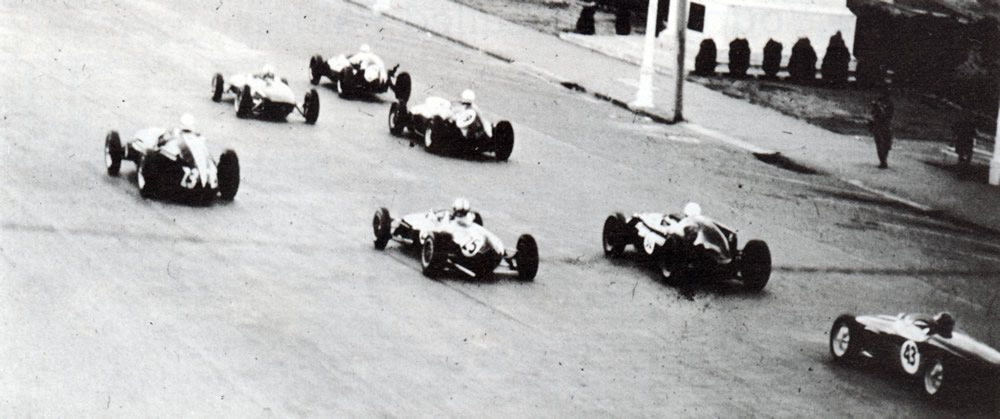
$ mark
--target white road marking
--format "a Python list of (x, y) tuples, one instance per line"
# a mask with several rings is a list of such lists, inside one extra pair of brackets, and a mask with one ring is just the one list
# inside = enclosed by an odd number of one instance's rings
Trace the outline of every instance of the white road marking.
[(844, 179), (844, 181), (861, 189), (887, 199), (902, 203), (902, 204), (924, 211), (931, 211), (933, 208), (899, 196), (891, 193), (866, 186), (860, 180)]
[(723, 142), (754, 153), (767, 154), (774, 154), (775, 151), (765, 149), (745, 141), (725, 134), (717, 131), (706, 128), (697, 124), (686, 122), (678, 124), (678, 125), (689, 130), (715, 139)]

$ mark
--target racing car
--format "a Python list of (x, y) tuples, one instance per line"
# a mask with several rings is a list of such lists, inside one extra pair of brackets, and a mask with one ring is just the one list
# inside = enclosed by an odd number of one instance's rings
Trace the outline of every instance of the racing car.
[(387, 70), (383, 60), (371, 52), (368, 45), (362, 45), (359, 52), (351, 57), (341, 54), (326, 61), (321, 55), (314, 55), (310, 60), (310, 80), (313, 85), (317, 85), (324, 76), (335, 83), (338, 94), (342, 97), (346, 97), (361, 93), (372, 94), (384, 93), (391, 88), (399, 100), (406, 101), (409, 97), (412, 86), (411, 76), (405, 72), (397, 73), (399, 65)]
[(240, 168), (236, 152), (230, 149), (224, 150), (216, 161), (209, 152), (206, 139), (188, 128), (165, 129), (153, 127), (140, 130), (127, 142), (122, 141), (118, 132), (113, 130), (106, 135), (104, 154), (108, 175), (118, 176), (123, 160), (133, 161), (137, 167), (137, 182), (142, 197), (201, 203), (208, 203), (217, 196), (224, 200), (233, 200), (239, 188)]
[(227, 82), (220, 73), (216, 73), (212, 80), (212, 100), (219, 103), (227, 93), (234, 95), (234, 106), (237, 117), (242, 118), (254, 117), (269, 120), (285, 120), (292, 111), (296, 110), (304, 117), (307, 124), (315, 124), (319, 116), (320, 105), (318, 93), (313, 89), (306, 93), (302, 105), (296, 103), (294, 94), (285, 79), (276, 77), (270, 66), (265, 66), (262, 73), (235, 74)]
[(377, 250), (384, 250), (391, 239), (407, 246), (420, 249), (422, 271), (424, 275), (434, 278), (446, 271), (457, 271), (474, 278), (489, 278), (498, 267), (503, 265), (516, 273), (520, 280), (532, 282), (537, 272), (539, 259), (536, 241), (531, 235), (525, 234), (519, 237), (514, 250), (505, 249), (501, 239), (483, 227), (483, 217), (477, 212), (470, 212), (467, 200), (457, 199), (451, 210), (434, 210), (406, 215), (399, 219), (393, 219), (386, 208), (379, 208), (373, 216), (374, 245)]
[(951, 313), (943, 312), (933, 316), (924, 314), (872, 315), (855, 316), (848, 314), (841, 315), (834, 321), (829, 337), (829, 348), (834, 361), (841, 364), (879, 363), (897, 371), (905, 377), (911, 377), (922, 384), (923, 394), (936, 399), (946, 395), (957, 396), (959, 390), (976, 388), (994, 391), (1000, 374), (1000, 352), (960, 331), (954, 330), (955, 320)]
[(768, 282), (771, 271), (771, 257), (768, 245), (762, 240), (750, 240), (742, 250), (738, 250), (737, 236), (733, 230), (701, 214), (701, 207), (695, 203), (687, 203), (682, 214), (637, 213), (628, 218), (618, 212), (607, 217), (602, 232), (603, 249), (606, 256), (619, 257), (623, 255), (628, 245), (633, 246), (642, 260), (658, 268), (662, 279), (669, 285), (678, 286), (690, 285), (695, 281), (737, 278), (750, 290), (761, 290)]
[(514, 143), (514, 131), (509, 121), (499, 121), (496, 125), (492, 125), (482, 117), (481, 113), (473, 103), (476, 95), (470, 90), (465, 90), (462, 95), (461, 103), (454, 105), (446, 99), (432, 96), (425, 99), (423, 103), (408, 109), (406, 100), (397, 101), (391, 105), (388, 120), (389, 130), (394, 135), (402, 135), (407, 128), (414, 134), (422, 136), (424, 145), (427, 150), (434, 153), (472, 153), (493, 152), (497, 161), (507, 161), (513, 149)]

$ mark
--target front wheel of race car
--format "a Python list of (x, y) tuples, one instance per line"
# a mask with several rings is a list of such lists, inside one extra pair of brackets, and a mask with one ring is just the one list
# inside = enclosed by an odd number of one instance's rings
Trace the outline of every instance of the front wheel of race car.
[(623, 214), (618, 213), (608, 216), (604, 224), (602, 235), (602, 244), (605, 256), (618, 257), (623, 255), (625, 247), (626, 222)]
[(303, 106), (303, 114), (307, 124), (314, 125), (317, 121), (320, 109), (320, 105), (318, 93), (315, 89), (311, 89), (305, 96)]
[(317, 54), (311, 57), (310, 62), (310, 82), (314, 85), (318, 85), (323, 74), (323, 68), (326, 64), (322, 56)]
[(507, 161), (512, 152), (514, 145), (514, 131), (511, 124), (507, 121), (500, 121), (493, 127), (493, 136), (495, 156), (497, 161)]
[(518, 238), (516, 246), (515, 262), (519, 279), (523, 281), (533, 281), (537, 273), (539, 262), (538, 248), (535, 240), (530, 234), (524, 234)]
[(768, 245), (764, 241), (758, 240), (750, 240), (743, 249), (739, 267), (741, 280), (746, 288), (753, 290), (762, 290), (768, 281), (771, 273), (771, 256)]
[(445, 255), (440, 247), (440, 242), (437, 240), (435, 235), (432, 234), (423, 239), (421, 251), (421, 261), (422, 273), (426, 276), (432, 278), (436, 277), (443, 269)]
[(835, 362), (844, 363), (848, 362), (856, 358), (860, 354), (862, 345), (862, 336), (860, 326), (852, 315), (842, 315), (835, 320), (831, 329), (829, 339), (830, 352)]
[(220, 73), (216, 73), (213, 77), (212, 82), (212, 102), (220, 102), (223, 94), (224, 81), (223, 77)]
[(391, 104), (388, 119), (389, 130), (391, 134), (397, 136), (401, 135), (405, 127), (403, 122), (405, 110), (400, 103), (395, 102)]
[(479, 212), (477, 211), (473, 211), (474, 217), (473, 221), (474, 223), (480, 225), (478, 226), (483, 226), (484, 224), (483, 218)]
[(411, 77), (407, 72), (403, 72), (395, 77), (395, 81), (392, 88), (398, 101), (404, 102), (408, 101), (412, 88), (412, 81)]
[(122, 160), (124, 156), (124, 148), (121, 142), (120, 137), (117, 131), (110, 131), (106, 137), (104, 152), (105, 161), (108, 174), (112, 176), (116, 176), (120, 170)]
[(219, 158), (219, 162), (217, 169), (220, 195), (222, 200), (230, 201), (234, 199), (239, 188), (240, 180), (240, 169), (238, 157), (235, 151), (231, 150), (225, 150)]
[(374, 247), (378, 250), (384, 250), (386, 246), (391, 238), (391, 220), (389, 212), (385, 207), (378, 209), (375, 213), (373, 219)]
[(253, 107), (253, 100), (251, 90), (249, 85), (245, 85), (236, 99), (235, 104), (237, 117), (242, 118), (248, 118), (251, 114)]

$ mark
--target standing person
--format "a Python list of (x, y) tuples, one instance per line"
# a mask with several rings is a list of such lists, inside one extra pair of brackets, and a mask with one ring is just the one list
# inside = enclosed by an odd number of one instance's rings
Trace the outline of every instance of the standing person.
[(870, 127), (873, 134), (876, 145), (878, 157), (880, 161), (879, 169), (884, 169), (888, 168), (887, 162), (888, 154), (892, 145), (892, 121), (894, 110), (894, 105), (891, 98), (890, 86), (887, 82), (883, 88), (881, 96), (871, 102), (872, 110), (872, 119), (870, 123)]
[(952, 128), (955, 135), (955, 140), (954, 147), (958, 157), (958, 165), (961, 167), (968, 167), (971, 162), (975, 142), (976, 130), (975, 118), (970, 112), (966, 111), (958, 121), (954, 124)]

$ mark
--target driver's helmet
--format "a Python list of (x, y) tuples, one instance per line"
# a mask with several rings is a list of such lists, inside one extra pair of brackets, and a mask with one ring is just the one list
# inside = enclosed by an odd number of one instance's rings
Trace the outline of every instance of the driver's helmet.
[(190, 132), (194, 130), (195, 118), (190, 113), (186, 113), (181, 116), (180, 121), (180, 128), (184, 131)]
[(693, 202), (689, 202), (684, 206), (683, 213), (685, 216), (690, 217), (701, 216), (701, 208), (699, 204)]
[(467, 216), (470, 210), (470, 204), (468, 200), (464, 198), (458, 198), (453, 202), (452, 213), (452, 218), (461, 218)]
[(468, 89), (467, 89), (462, 92), (461, 97), (461, 103), (467, 105), (471, 105), (475, 100), (475, 94), (472, 90)]
[(274, 79), (275, 77), (274, 70), (273, 66), (269, 65), (265, 65), (262, 69), (262, 78), (269, 79)]
[(359, 49), (359, 52), (364, 53), (370, 53), (371, 51), (371, 49), (369, 45), (367, 44), (362, 44)]
[(954, 328), (955, 324), (955, 319), (950, 313), (946, 312), (942, 312), (937, 314), (934, 318), (935, 324), (937, 325), (938, 333), (945, 337), (950, 337), (951, 333)]

